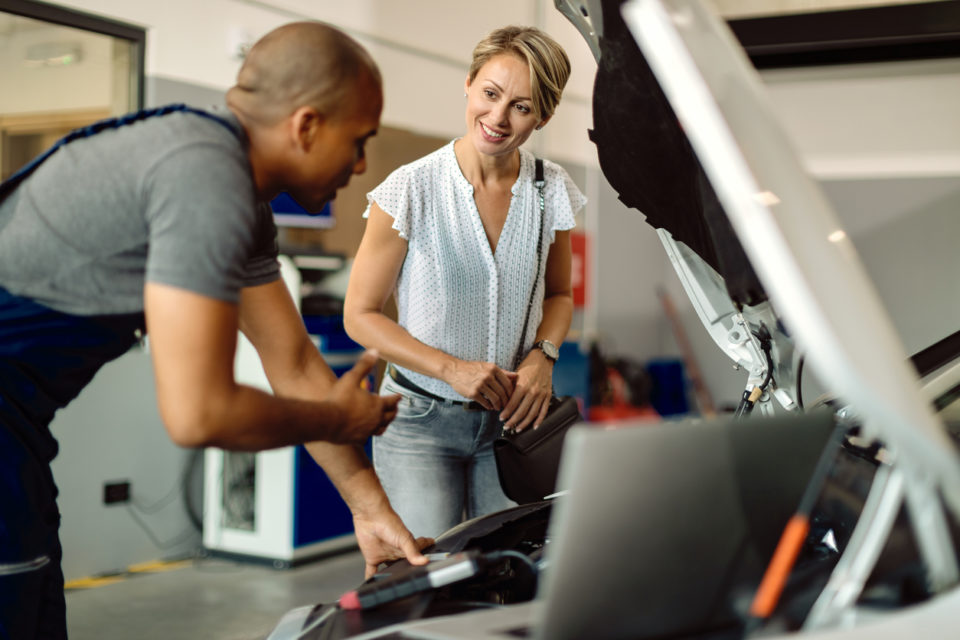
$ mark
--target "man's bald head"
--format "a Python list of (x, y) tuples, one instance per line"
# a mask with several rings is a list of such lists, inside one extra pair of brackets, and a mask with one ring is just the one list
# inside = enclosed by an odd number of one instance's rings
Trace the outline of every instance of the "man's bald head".
[(312, 107), (326, 117), (334, 118), (355, 108), (359, 88), (373, 88), (378, 95), (382, 90), (382, 80), (376, 64), (367, 51), (352, 38), (335, 28), (319, 22), (298, 22), (281, 26), (262, 37), (250, 50), (238, 74), (236, 85), (227, 92), (227, 103), (261, 125), (271, 125), (303, 106)]

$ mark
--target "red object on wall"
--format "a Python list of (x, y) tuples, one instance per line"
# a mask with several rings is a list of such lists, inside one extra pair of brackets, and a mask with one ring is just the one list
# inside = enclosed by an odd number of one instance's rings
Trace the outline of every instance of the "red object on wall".
[(644, 422), (659, 422), (661, 417), (652, 406), (637, 406), (630, 404), (627, 398), (628, 393), (626, 382), (618, 371), (611, 367), (607, 367), (607, 374), (608, 389), (604, 394), (601, 405), (590, 405), (587, 418), (589, 422), (606, 423), (606, 427), (613, 423), (625, 420), (640, 420)]
[(584, 232), (572, 231), (570, 235), (572, 251), (571, 280), (574, 304), (576, 308), (582, 308), (586, 305), (587, 291), (588, 238)]

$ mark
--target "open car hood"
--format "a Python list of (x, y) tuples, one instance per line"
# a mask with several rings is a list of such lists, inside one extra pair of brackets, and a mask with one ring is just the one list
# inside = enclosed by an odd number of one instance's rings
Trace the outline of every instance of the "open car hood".
[[(698, 0), (556, 0), (556, 5), (581, 32), (597, 59), (592, 140), (596, 143), (601, 169), (626, 205), (637, 209), (655, 228), (697, 314), (718, 346), (748, 372), (744, 402), (751, 389), (773, 397), (788, 411), (800, 411), (796, 373), (802, 356), (844, 405), (838, 415), (891, 453), (876, 479), (853, 540), (807, 621), (808, 629), (834, 626), (848, 614), (901, 506), (906, 507), (934, 592), (956, 586), (960, 572), (946, 520), (960, 518), (960, 459), (932, 405), (849, 238), (818, 185), (806, 172), (767, 100), (762, 82), (727, 25)], [(939, 359), (941, 386), (955, 385), (957, 367)], [(939, 346), (956, 347), (956, 335)], [(774, 407), (756, 400), (766, 413)]]

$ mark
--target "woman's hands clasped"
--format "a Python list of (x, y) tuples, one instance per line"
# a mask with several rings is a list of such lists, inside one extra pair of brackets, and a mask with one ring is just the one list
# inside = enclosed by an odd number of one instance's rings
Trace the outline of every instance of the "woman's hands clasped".
[(552, 362), (546, 359), (539, 350), (533, 350), (521, 364), (517, 372), (506, 371), (492, 363), (475, 361), (458, 361), (446, 380), (457, 393), (478, 403), (488, 410), (501, 411), (499, 416), (505, 427), (511, 430), (521, 431), (531, 426), (538, 427), (546, 415), (552, 394)]
[(460, 360), (454, 365), (452, 373), (446, 378), (446, 382), (459, 394), (476, 402), (488, 410), (501, 410), (506, 406), (513, 392), (518, 374), (503, 369), (492, 363), (476, 361), (466, 361)]
[(515, 431), (522, 431), (531, 426), (536, 429), (546, 417), (552, 395), (552, 373), (553, 363), (544, 357), (540, 351), (534, 349), (519, 366), (513, 392), (499, 416), (505, 428)]

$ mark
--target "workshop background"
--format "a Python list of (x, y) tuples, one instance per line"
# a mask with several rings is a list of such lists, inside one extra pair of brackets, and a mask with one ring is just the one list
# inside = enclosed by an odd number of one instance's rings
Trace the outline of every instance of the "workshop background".
[[(590, 200), (580, 217), (577, 274), (580, 299), (564, 362), (569, 385), (588, 394), (591, 346), (607, 362), (696, 365), (716, 407), (736, 404), (746, 382), (703, 330), (655, 234), (637, 211), (624, 208), (598, 168), (595, 147), (589, 140), (594, 62), (585, 40), (548, 0), (488, 0), (482, 4), (444, 0), (353, 0), (346, 2), (303, 0), (78, 0), (53, 2), (46, 5), (144, 29), (146, 46), (141, 52), (124, 40), (9, 15), (37, 2), (0, 1), (0, 170), (30, 157), (66, 130), (135, 107), (141, 90), (145, 107), (180, 101), (200, 106), (217, 103), (234, 80), (244, 48), (275, 26), (294, 20), (319, 19), (341, 27), (368, 47), (381, 68), (386, 88), (382, 130), (369, 147), (370, 168), (333, 205), (334, 226), (323, 230), (284, 229), (284, 238), (315, 258), (333, 258), (318, 289), (327, 297), (341, 290), (363, 227), (364, 194), (391, 170), (463, 133), (463, 86), (473, 44), (492, 28), (512, 23), (540, 26), (566, 48), (574, 70), (555, 118), (527, 144), (533, 152), (561, 163)], [(960, 316), (960, 214), (960, 58), (859, 65), (836, 65), (762, 71), (770, 99), (807, 168), (820, 182), (856, 246), (910, 353), (952, 333)], [(61, 491), (63, 566), (67, 581), (120, 572), (144, 562), (190, 557), (200, 548), (205, 483), (203, 455), (173, 446), (158, 418), (148, 348), (138, 348), (101, 370), (91, 386), (52, 423), (62, 449), (53, 467)], [(729, 19), (898, 3), (840, 0), (713, 0), (720, 14)], [(320, 343), (336, 361), (348, 366), (351, 350), (329, 339)], [(127, 488), (129, 498), (105, 505), (105, 486)], [(691, 353), (682, 351), (678, 330), (690, 341)], [(141, 86), (136, 75), (142, 52), (145, 75)], [(690, 412), (698, 410), (685, 377)]]

